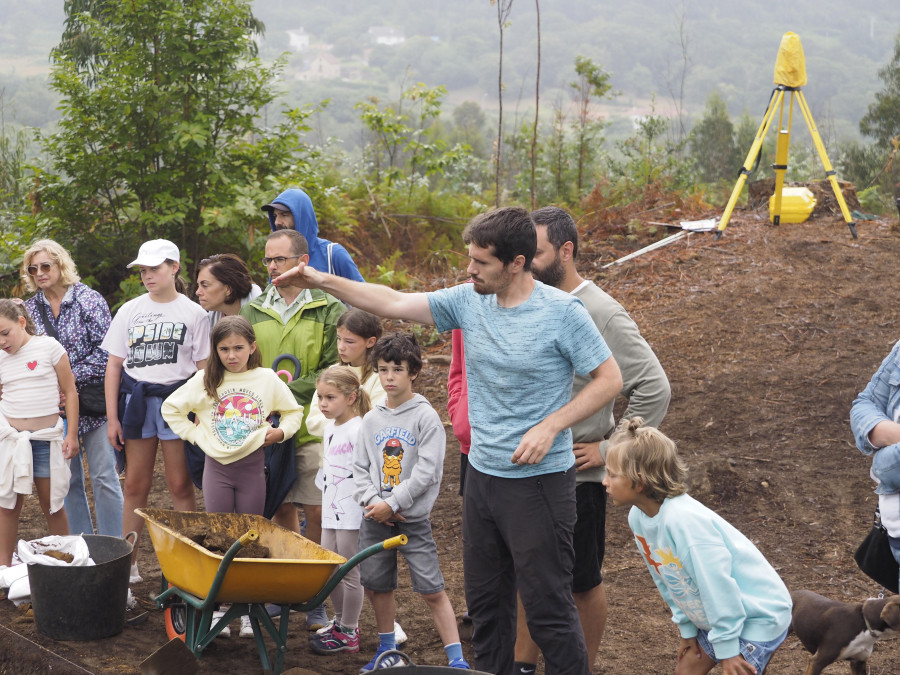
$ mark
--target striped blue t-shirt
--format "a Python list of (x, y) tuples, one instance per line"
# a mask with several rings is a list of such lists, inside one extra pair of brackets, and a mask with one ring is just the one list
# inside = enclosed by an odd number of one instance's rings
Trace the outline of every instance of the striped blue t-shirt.
[(571, 433), (568, 429), (558, 434), (548, 453), (539, 464), (518, 466), (510, 460), (522, 437), (528, 430), (571, 400), (574, 373), (588, 374), (609, 358), (611, 352), (581, 301), (569, 294), (535, 281), (535, 287), (529, 299), (514, 308), (500, 307), (495, 295), (479, 295), (469, 283), (427, 294), (436, 329), (443, 331), (459, 328), (463, 330), (472, 440), (469, 461), (478, 471), (495, 476), (515, 478), (564, 471), (574, 464)]

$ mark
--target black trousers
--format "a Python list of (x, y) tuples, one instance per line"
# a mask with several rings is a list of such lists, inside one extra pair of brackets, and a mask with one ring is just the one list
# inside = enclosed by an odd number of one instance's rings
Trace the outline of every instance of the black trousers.
[(567, 471), (525, 478), (500, 478), (480, 472), (470, 465), (466, 476), (463, 505), (463, 543), (466, 601), (473, 624), (474, 669), (501, 675), (513, 675), (516, 632), (516, 590), (521, 594), (531, 636), (544, 654), (546, 675), (589, 675), (590, 670), (578, 614), (572, 596), (572, 572), (574, 563), (573, 534), (576, 513), (574, 468)]

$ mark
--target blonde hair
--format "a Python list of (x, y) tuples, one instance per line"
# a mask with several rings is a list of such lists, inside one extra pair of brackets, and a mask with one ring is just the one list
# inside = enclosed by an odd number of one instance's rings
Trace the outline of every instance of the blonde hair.
[(641, 485), (645, 496), (660, 503), (666, 498), (678, 496), (687, 492), (686, 480), (687, 468), (684, 462), (677, 452), (676, 444), (656, 428), (644, 426), (643, 418), (623, 419), (610, 439), (607, 454), (607, 463), (628, 479), (634, 487)]
[(363, 416), (372, 409), (371, 401), (369, 395), (362, 387), (359, 379), (356, 374), (350, 367), (341, 365), (333, 365), (322, 371), (316, 379), (316, 385), (323, 384), (329, 384), (333, 386), (342, 394), (348, 397), (352, 394), (356, 394), (356, 398), (351, 408), (357, 416)]
[(37, 253), (44, 252), (58, 265), (61, 274), (60, 283), (65, 286), (72, 286), (80, 281), (76, 266), (70, 254), (62, 245), (51, 239), (43, 239), (34, 243), (25, 251), (20, 272), (20, 276), (25, 287), (30, 292), (36, 292), (38, 288), (33, 279), (27, 272), (27, 267), (31, 264), (31, 260)]

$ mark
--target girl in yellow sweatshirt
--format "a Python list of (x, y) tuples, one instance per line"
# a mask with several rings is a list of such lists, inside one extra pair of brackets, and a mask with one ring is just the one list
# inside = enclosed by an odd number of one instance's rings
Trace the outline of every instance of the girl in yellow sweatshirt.
[[(264, 447), (291, 437), (300, 429), (304, 413), (287, 386), (272, 370), (262, 367), (253, 329), (249, 322), (241, 316), (227, 316), (218, 322), (211, 332), (212, 353), (204, 370), (200, 370), (164, 401), (161, 412), (164, 419), (176, 434), (200, 447), (206, 455), (202, 486), (207, 512), (230, 512), (263, 515), (265, 501)], [(280, 425), (275, 429), (268, 420), (275, 411), (281, 415)], [(195, 413), (195, 423), (188, 419), (189, 413)]]

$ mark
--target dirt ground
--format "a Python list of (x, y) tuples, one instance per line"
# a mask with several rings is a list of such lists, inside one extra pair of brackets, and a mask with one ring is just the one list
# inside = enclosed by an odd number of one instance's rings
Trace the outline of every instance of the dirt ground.
[[(674, 392), (663, 430), (678, 442), (692, 470), (693, 495), (728, 518), (756, 543), (792, 589), (807, 588), (844, 601), (859, 601), (881, 590), (857, 569), (851, 555), (869, 528), (875, 502), (868, 461), (854, 447), (848, 423), (849, 407), (900, 335), (900, 312), (889, 289), (890, 272), (900, 258), (900, 232), (895, 218), (859, 223), (859, 240), (853, 240), (841, 219), (827, 216), (800, 225), (770, 226), (764, 213), (739, 212), (720, 240), (700, 233), (620, 266), (601, 270), (613, 256), (598, 245), (588, 246), (582, 269), (628, 308), (667, 370)], [(672, 673), (678, 635), (630, 536), (624, 512), (610, 507), (605, 575), (610, 617), (594, 673), (609, 674)], [(0, 673), (138, 673), (140, 661), (166, 642), (162, 613), (154, 610), (144, 624), (128, 628), (118, 637), (92, 642), (58, 642), (43, 636), (6, 601), (0, 602)], [(449, 429), (443, 488), (432, 516), (450, 599), (457, 610), (464, 608), (456, 445)], [(362, 652), (325, 658), (309, 651), (301, 614), (293, 617), (286, 664), (319, 673), (354, 673), (371, 657), (377, 641), (370, 607), (362, 616)], [(446, 660), (424, 604), (410, 592), (408, 577), (401, 576), (397, 617), (411, 637), (404, 648), (416, 664), (445, 665)], [(237, 638), (218, 639), (202, 654), (201, 673), (242, 673), (262, 670), (252, 641)], [(429, 347), (430, 360), (419, 380), (422, 392), (446, 418), (444, 389), (450, 341)], [(799, 673), (804, 669), (807, 654), (791, 636), (771, 661), (770, 673)], [(148, 537), (140, 543), (140, 567), (145, 581), (134, 589), (142, 599), (159, 587), (159, 568)], [(870, 662), (870, 673), (897, 673), (898, 645), (879, 643)], [(31, 504), (19, 534), (27, 539), (44, 534), (42, 518)], [(171, 506), (160, 479), (153, 492), (151, 506)], [(827, 672), (850, 672), (844, 664), (832, 666)], [(465, 656), (472, 658), (471, 645), (464, 639)]]

